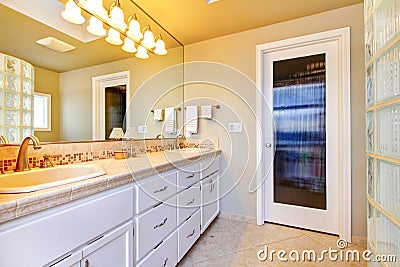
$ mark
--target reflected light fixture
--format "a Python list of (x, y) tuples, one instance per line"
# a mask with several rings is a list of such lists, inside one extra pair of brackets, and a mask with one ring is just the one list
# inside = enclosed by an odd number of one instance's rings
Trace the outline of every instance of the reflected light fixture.
[(104, 8), (103, 4), (103, 0), (86, 0), (86, 2), (84, 2), (84, 5), (85, 9), (91, 13), (104, 19), (108, 19), (108, 13), (106, 9)]
[(154, 48), (155, 48), (156, 45), (154, 40), (154, 36), (149, 25), (145, 26), (142, 31), (143, 35), (143, 39), (141, 43), (141, 45), (145, 48), (149, 49), (150, 50)]
[(114, 28), (110, 28), (108, 34), (107, 38), (106, 39), (107, 42), (113, 45), (121, 45), (123, 42), (120, 37), (120, 33), (116, 30)]
[[(115, 0), (111, 5), (108, 11), (103, 5), (103, 0), (68, 0), (65, 5), (65, 9), (61, 14), (64, 19), (75, 24), (83, 24), (85, 20), (81, 13), (82, 10), (86, 12), (90, 17), (89, 24), (86, 28), (89, 33), (100, 37), (105, 36), (107, 32), (106, 30), (108, 27), (108, 34), (105, 40), (109, 43), (115, 45), (121, 45), (124, 43), (121, 50), (131, 53), (136, 53), (135, 56), (142, 59), (146, 59), (149, 58), (148, 52), (158, 55), (165, 55), (168, 53), (165, 47), (165, 43), (160, 34), (155, 37), (151, 30), (150, 25), (148, 25), (142, 29), (135, 13), (129, 17), (126, 24), (125, 20), (125, 16), (120, 4), (120, 0)], [(121, 39), (121, 34), (126, 40)]]
[(62, 17), (69, 22), (73, 23), (74, 24), (82, 24), (85, 22), (85, 18), (82, 16), (80, 8), (77, 5), (73, 0), (68, 0), (68, 1), (65, 6), (65, 10), (61, 12)]
[(136, 54), (135, 55), (136, 57), (141, 59), (145, 59), (149, 58), (147, 51), (143, 46), (139, 45), (138, 48), (138, 50)]
[(156, 36), (155, 41), (155, 46), (154, 53), (158, 55), (165, 55), (167, 54), (167, 50), (165, 48), (165, 43), (162, 38), (160, 34)]
[(90, 19), (89, 26), (88, 24), (87, 28), (86, 28), (88, 32), (96, 36), (100, 36), (101, 37), (105, 35), (106, 35), (106, 31), (103, 26), (103, 24), (100, 20), (93, 16)]
[(138, 42), (143, 38), (143, 35), (140, 29), (140, 25), (138, 21), (137, 20), (136, 14), (131, 15), (128, 20), (129, 27), (128, 31), (126, 33), (128, 36), (129, 37)]
[(119, 140), (124, 137), (124, 133), (122, 128), (114, 127), (111, 132), (109, 136), (109, 139), (112, 139)]
[(135, 46), (135, 45), (134, 41), (127, 37), (126, 37), (124, 41), (124, 45), (122, 46), (122, 50), (127, 52), (130, 53), (135, 53), (137, 50)]
[(110, 26), (118, 29), (122, 31), (125, 31), (127, 27), (127, 25), (124, 20), (124, 15), (120, 5), (119, 0), (115, 0), (117, 1), (113, 2), (110, 8), (110, 14), (108, 20), (108, 24), (109, 22)]

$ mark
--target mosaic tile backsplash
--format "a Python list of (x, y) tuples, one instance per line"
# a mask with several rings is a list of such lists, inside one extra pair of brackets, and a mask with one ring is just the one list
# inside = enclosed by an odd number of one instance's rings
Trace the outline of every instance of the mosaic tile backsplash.
[[(156, 140), (115, 141), (93, 142), (68, 143), (48, 144), (42, 144), (42, 148), (38, 150), (34, 150), (30, 144), (28, 150), (30, 168), (36, 168), (40, 167), (43, 161), (43, 155), (50, 155), (50, 160), (53, 165), (66, 165), (84, 162), (88, 162), (103, 159), (113, 158), (114, 151), (129, 150), (131, 147), (134, 154), (148, 153), (185, 147), (196, 147), (209, 148), (213, 149), (219, 147), (216, 141), (209, 139), (191, 139), (187, 140), (179, 139), (164, 139)], [(0, 146), (0, 172), (4, 173), (13, 171), (15, 167), (19, 149), (19, 146), (8, 146)]]

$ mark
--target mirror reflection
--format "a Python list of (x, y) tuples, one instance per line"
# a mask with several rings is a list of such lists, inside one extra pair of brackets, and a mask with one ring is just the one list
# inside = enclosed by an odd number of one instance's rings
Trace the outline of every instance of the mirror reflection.
[[(183, 68), (173, 66), (183, 63), (183, 46), (172, 36), (143, 12), (131, 0), (119, 0), (127, 22), (128, 17), (134, 14), (143, 29), (149, 25), (156, 41), (161, 38), (165, 43), (167, 55), (158, 55), (148, 51), (149, 59), (142, 59), (122, 49), (123, 45), (112, 45), (105, 40), (107, 36), (96, 36), (85, 30), (89, 26), (90, 16), (82, 11), (85, 23), (81, 25), (73, 24), (63, 19), (61, 15), (67, 1), (52, 1), (48, 0), (30, 1), (17, 0), (0, 2), (0, 18), (2, 38), (8, 41), (0, 43), (0, 53), (7, 55), (0, 59), (0, 95), (0, 135), (6, 135), (6, 130), (17, 125), (9, 125), (6, 114), (14, 113), (14, 120), (21, 122), (18, 136), (9, 141), (18, 143), (23, 136), (31, 133), (27, 124), (29, 111), (31, 124), (40, 122), (40, 127), (34, 128), (34, 133), (43, 142), (71, 141), (108, 139), (113, 128), (132, 129), (136, 138), (155, 138), (159, 133), (166, 137), (175, 137), (178, 132), (163, 130), (165, 122), (155, 119), (151, 111), (157, 109), (176, 108), (176, 130), (182, 127), (183, 113), (178, 110), (183, 101)], [(5, 71), (7, 58), (19, 59), (32, 64), (35, 100), (32, 95), (30, 99), (32, 104), (30, 109), (21, 109), (28, 101), (28, 95), (24, 95), (22, 82), (26, 77), (19, 79), (21, 89), (19, 102), (14, 99), (14, 106), (7, 106), (12, 90), (8, 87), (10, 79), (16, 74)], [(35, 42), (49, 37), (66, 43), (75, 48), (66, 52), (58, 52)], [(108, 10), (112, 2), (104, 0), (104, 7)], [(45, 12), (34, 13), (42, 4)], [(39, 109), (34, 103), (41, 103), (44, 109)], [(31, 5), (37, 6), (34, 10)], [(108, 26), (103, 27), (108, 31)]]

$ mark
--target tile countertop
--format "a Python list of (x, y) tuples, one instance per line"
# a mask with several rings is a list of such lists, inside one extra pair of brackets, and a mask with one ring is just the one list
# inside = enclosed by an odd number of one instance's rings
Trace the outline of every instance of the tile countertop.
[(210, 150), (200, 153), (159, 152), (139, 155), (135, 157), (123, 160), (107, 159), (82, 163), (78, 164), (98, 165), (106, 171), (105, 175), (61, 186), (36, 191), (31, 193), (9, 194), (0, 194), (0, 223), (8, 221), (46, 209), (94, 194), (100, 192), (143, 179), (153, 175), (189, 164), (198, 162), (204, 159), (212, 159), (217, 155), (221, 154), (221, 150)]

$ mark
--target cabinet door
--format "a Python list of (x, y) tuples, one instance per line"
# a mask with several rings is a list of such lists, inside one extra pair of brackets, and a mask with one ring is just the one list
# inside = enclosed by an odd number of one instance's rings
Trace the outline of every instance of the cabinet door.
[(219, 213), (219, 179), (218, 173), (216, 173), (201, 181), (201, 194), (202, 198), (201, 204), (202, 202), (201, 209), (201, 222), (202, 227), (200, 232), (203, 233), (209, 225)]
[(82, 250), (83, 256), (81, 263), (81, 267), (111, 267), (109, 266), (118, 267), (129, 267), (133, 266), (133, 226), (132, 222), (130, 222), (108, 233), (84, 247)]
[(200, 183), (196, 183), (198, 184), (195, 184), (191, 187), (178, 194), (178, 225), (182, 224), (185, 220), (189, 217), (197, 210), (198, 210), (201, 204)]

